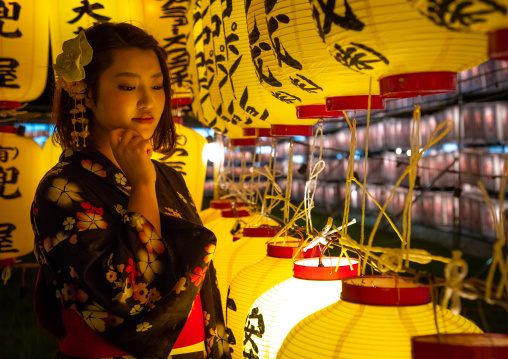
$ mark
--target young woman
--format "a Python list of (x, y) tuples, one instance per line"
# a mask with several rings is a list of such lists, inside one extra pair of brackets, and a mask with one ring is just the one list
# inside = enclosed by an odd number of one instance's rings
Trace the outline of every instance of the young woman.
[(36, 254), (41, 267), (35, 294), (35, 309), (41, 325), (59, 339), (60, 351), (57, 358), (230, 358), (212, 257), (216, 241), (214, 234), (203, 227), (181, 174), (169, 167), (150, 159), (152, 151), (171, 153), (175, 144), (175, 132), (170, 110), (170, 85), (165, 52), (153, 37), (136, 27), (128, 24), (102, 23), (82, 32), (79, 36), (65, 43), (55, 66), (58, 86), (54, 96), (53, 113), (58, 141), (65, 149), (58, 164), (46, 174), (39, 186), (33, 203), (32, 214)]

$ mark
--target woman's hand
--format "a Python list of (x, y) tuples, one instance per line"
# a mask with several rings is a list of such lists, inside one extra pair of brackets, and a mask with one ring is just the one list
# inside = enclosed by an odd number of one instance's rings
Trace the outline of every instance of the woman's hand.
[(152, 145), (134, 130), (119, 128), (109, 132), (109, 139), (113, 154), (118, 163), (128, 179), (132, 187), (154, 184), (156, 179), (156, 173), (153, 165), (150, 159), (153, 151)]

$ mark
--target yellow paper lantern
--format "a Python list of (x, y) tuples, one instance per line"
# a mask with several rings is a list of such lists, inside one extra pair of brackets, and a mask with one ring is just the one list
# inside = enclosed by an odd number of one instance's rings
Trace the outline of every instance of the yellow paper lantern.
[(380, 81), (380, 92), (383, 97), (408, 97), (454, 91), (456, 87), (456, 73), (486, 61), (485, 53), (487, 44), (486, 37), (481, 34), (452, 32), (435, 26), (432, 22), (420, 14), (405, 0), (396, 0), (389, 3), (371, 0), (347, 1), (337, 1), (329, 4), (318, 0), (311, 0), (316, 26), (330, 53), (340, 64), (354, 71), (371, 76)]
[(362, 276), (343, 280), (341, 299), (325, 308), (310, 315), (293, 327), (284, 341), (277, 355), (277, 359), (290, 358), (315, 359), (339, 357), (343, 359), (371, 358), (384, 359), (411, 359), (411, 336), (436, 334), (436, 322), (440, 333), (482, 333), (474, 323), (459, 315), (455, 315), (450, 311), (431, 304), (430, 289), (403, 278), (375, 276)]
[(232, 244), (235, 238), (240, 238), (234, 235), (250, 220), (251, 215), (246, 206), (233, 209), (227, 209), (221, 210), (221, 217), (204, 224), (204, 226), (213, 232), (217, 239), (217, 249), (227, 246)]
[(197, 209), (201, 209), (202, 205), (204, 190), (204, 186), (206, 175), (207, 160), (203, 158), (203, 152), (205, 149), (206, 139), (194, 130), (180, 124), (175, 124), (176, 132), (178, 136), (176, 149), (171, 156), (162, 155), (157, 153), (153, 154), (152, 158), (170, 166), (182, 174), (193, 199)]
[(266, 256), (262, 259), (255, 263), (245, 267), (236, 274), (231, 281), (227, 295), (226, 318), (229, 331), (229, 342), (231, 354), (233, 359), (239, 359), (243, 358), (243, 342), (246, 319), (252, 305), (258, 297), (270, 288), (292, 277), (293, 275), (293, 263), (295, 259), (308, 258), (318, 254), (317, 250), (303, 252), (297, 250), (302, 243), (295, 238), (287, 238), (287, 241), (283, 243), (270, 243), (265, 246)]
[(54, 135), (53, 135), (47, 139), (42, 148), (44, 160), (45, 171), (48, 171), (59, 162), (59, 158), (63, 151), (60, 145), (54, 142)]
[[(262, 294), (252, 305), (246, 318), (244, 331), (243, 346), (244, 357), (275, 358), (278, 351), (288, 332), (301, 320), (307, 316), (339, 300), (341, 289), (341, 279), (357, 274), (358, 262), (352, 258), (350, 263), (346, 258), (330, 257), (324, 257), (323, 262), (324, 267), (319, 267), (319, 258), (304, 259), (294, 262), (294, 277), (274, 286)], [(300, 358), (293, 354), (293, 358)]]
[[(248, 41), (252, 37), (248, 30), (245, 4), (243, 0), (222, 1), (222, 29), (226, 40), (227, 62), (229, 73), (234, 68), (234, 74), (229, 77), (234, 95), (239, 104), (235, 108), (235, 114), (239, 116), (243, 115), (254, 120), (259, 120), (266, 125), (257, 128), (276, 127), (272, 135), (307, 135), (312, 135), (312, 127), (319, 119), (313, 118), (298, 117), (295, 108), (299, 103), (296, 98), (278, 89), (268, 92), (264, 89), (262, 84), (267, 81), (271, 83), (271, 76), (266, 69), (262, 70), (256, 60), (252, 59), (251, 53), (254, 49)], [(297, 129), (290, 127), (296, 125), (309, 127), (302, 134), (302, 128)], [(243, 134), (247, 134), (249, 130), (245, 128)], [(289, 130), (284, 130), (284, 127), (289, 127)]]
[(0, 260), (7, 260), (23, 256), (33, 251), (33, 234), (30, 219), (31, 206), (37, 186), (45, 171), (42, 150), (40, 146), (30, 138), (19, 136), (14, 133), (6, 133), (6, 131), (16, 132), (13, 126), (1, 126), (0, 135)]
[(51, 47), (56, 51), (52, 51), (53, 63), (56, 63), (56, 58), (60, 52), (63, 42), (76, 36), (81, 29), (85, 29), (99, 22), (131, 22), (139, 26), (143, 25), (145, 18), (145, 10), (142, 1), (132, 0), (112, 0), (100, 3), (90, 3), (89, 1), (71, 0), (54, 0), (49, 2)]
[(439, 2), (426, 0), (411, 0), (417, 10), (437, 25), (452, 31), (470, 32), (470, 31), (487, 34), (488, 36), (488, 54), (491, 59), (498, 60), (508, 60), (508, 0), (485, 1), (479, 0), (457, 1), (451, 2), (443, 1)]
[(484, 359), (482, 358), (495, 359), (508, 358), (508, 335), (504, 334), (486, 333), (484, 334), (439, 334), (413, 337), (411, 340), (412, 346), (412, 359), (425, 359), (429, 358), (438, 359)]
[[(299, 105), (298, 118), (304, 118), (307, 107), (313, 114), (309, 114), (318, 118), (337, 117), (342, 114), (336, 112), (327, 113), (324, 106), (326, 97), (338, 97), (335, 102), (342, 100), (343, 107), (334, 110), (361, 109), (368, 109), (369, 77), (361, 73), (352, 71), (338, 63), (329, 54), (324, 43), (320, 38), (312, 19), (313, 13), (309, 1), (303, 0), (283, 0), (267, 3), (263, 0), (252, 0), (249, 4), (247, 11), (247, 23), (249, 29), (253, 61), (260, 61), (263, 65), (259, 71), (270, 71), (274, 79), (270, 81), (264, 81), (262, 86), (270, 92), (279, 91), (290, 94), (297, 99), (295, 103)], [(383, 103), (379, 95), (379, 87), (374, 85), (371, 91), (371, 108), (383, 108)]]
[(6, 108), (15, 109), (20, 107), (20, 103), (37, 99), (43, 92), (46, 87), (49, 44), (49, 30), (48, 26), (49, 0), (33, 0), (20, 2), (3, 2), (1, 7), (0, 48), (1, 57), (0, 62), (0, 108)]
[(228, 289), (231, 281), (238, 272), (245, 267), (260, 260), (266, 256), (266, 244), (278, 231), (281, 228), (277, 226), (271, 226), (264, 224), (268, 222), (268, 218), (263, 218), (257, 227), (247, 226), (239, 233), (240, 238), (236, 240), (230, 245), (219, 248), (215, 251), (213, 259), (217, 274), (218, 286), (221, 293), (222, 307), (226, 309), (226, 302)]
[(161, 46), (165, 48), (168, 54), (168, 58), (167, 62), (169, 67), (173, 101), (179, 99), (189, 99), (189, 104), (191, 104), (197, 118), (202, 121), (202, 112), (199, 103), (199, 87), (194, 46), (192, 2), (163, 2), (155, 0), (143, 0), (145, 15), (145, 22), (153, 31)]

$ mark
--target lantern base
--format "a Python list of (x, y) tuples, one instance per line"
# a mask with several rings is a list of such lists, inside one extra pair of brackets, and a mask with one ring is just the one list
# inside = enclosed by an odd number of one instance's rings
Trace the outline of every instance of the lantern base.
[(386, 77), (379, 80), (381, 97), (385, 98), (407, 98), (444, 93), (455, 92), (457, 87), (457, 74), (454, 72), (422, 72), (420, 73), (412, 73), (395, 75)]
[(226, 199), (222, 200), (220, 199), (216, 199), (218, 200), (211, 200), (210, 202), (210, 206), (208, 207), (215, 209), (230, 209), (233, 207), (239, 207), (244, 206), (243, 202), (235, 200)]
[(275, 236), (282, 227), (266, 225), (261, 225), (263, 226), (255, 227), (245, 227), (243, 230), (243, 235), (246, 237), (271, 237)]
[(21, 107), (21, 103), (20, 102), (10, 101), (0, 101), (0, 109), (8, 109), (12, 110), (14, 109), (18, 109)]
[(302, 243), (302, 242), (294, 240), (290, 241), (286, 240), (285, 242), (276, 242), (267, 244), (267, 256), (275, 258), (284, 258), (288, 259), (293, 258), (311, 258), (315, 256), (318, 256), (320, 252), (318, 246), (315, 247), (305, 252), (299, 249)]
[(270, 128), (243, 128), (243, 135), (246, 136), (262, 137), (271, 137)]
[(432, 358), (439, 359), (453, 359), (457, 358), (466, 359), (480, 359), (487, 358), (491, 359), (502, 358), (508, 358), (508, 335), (502, 334), (484, 333), (486, 334), (445, 334), (418, 336), (411, 338), (413, 358), (416, 359)]
[(171, 103), (172, 107), (179, 107), (189, 105), (193, 102), (192, 101), (190, 97), (185, 97), (181, 98), (173, 98), (171, 99)]
[(307, 125), (271, 125), (271, 134), (273, 137), (294, 136), (302, 136), (309, 137), (313, 135), (313, 126)]
[(508, 61), (508, 27), (507, 29), (503, 29), (491, 32), (488, 33), (488, 54), (490, 59), (497, 60), (501, 60)]
[[(369, 106), (368, 105), (369, 95), (363, 95), (359, 96), (348, 96), (326, 97), (326, 110), (329, 111), (362, 110), (368, 110)], [(380, 109), (384, 109), (384, 100), (378, 95), (371, 95), (371, 103), (370, 110)]]
[(233, 218), (248, 217), (250, 214), (248, 210), (244, 208), (241, 208), (237, 209), (226, 209), (222, 210), (221, 215), (224, 218)]
[(303, 259), (294, 262), (294, 277), (299, 279), (316, 280), (338, 280), (357, 275), (358, 271), (358, 261), (355, 259), (350, 259), (350, 262), (347, 258), (331, 257), (323, 257), (322, 262), (323, 266), (319, 267), (319, 258)]
[(413, 282), (410, 278), (369, 275), (350, 278), (343, 280), (342, 288), (341, 299), (348, 302), (369, 305), (392, 306), (407, 306), (428, 304), (431, 300), (430, 295), (430, 290), (428, 286), (422, 286)]
[(255, 146), (256, 144), (256, 138), (243, 138), (241, 139), (230, 139), (230, 144), (233, 146)]
[(342, 111), (329, 111), (326, 109), (326, 105), (322, 104), (317, 104), (313, 105), (304, 105), (296, 107), (297, 113), (297, 119), (325, 119), (343, 117), (344, 115)]

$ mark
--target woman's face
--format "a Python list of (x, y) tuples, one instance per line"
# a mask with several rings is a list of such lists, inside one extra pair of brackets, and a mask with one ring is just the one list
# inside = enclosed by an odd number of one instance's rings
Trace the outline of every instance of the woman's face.
[(95, 102), (90, 91), (86, 100), (86, 105), (92, 109), (94, 116), (94, 123), (92, 135), (96, 141), (109, 141), (108, 135), (111, 130), (119, 128), (131, 129), (137, 132), (145, 139), (151, 138), (160, 119), (165, 105), (165, 91), (163, 85), (163, 77), (158, 59), (154, 51), (133, 48), (118, 50), (113, 53), (114, 63), (103, 72), (99, 79), (98, 95)]

